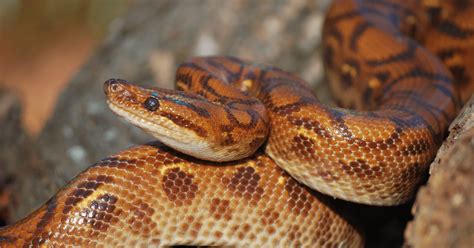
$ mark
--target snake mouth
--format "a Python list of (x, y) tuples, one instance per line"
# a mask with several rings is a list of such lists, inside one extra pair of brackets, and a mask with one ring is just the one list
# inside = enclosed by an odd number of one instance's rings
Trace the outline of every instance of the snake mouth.
[(129, 110), (125, 107), (123, 107), (109, 99), (108, 98), (107, 103), (110, 109), (115, 113), (124, 119), (133, 124), (133, 125), (146, 130), (149, 132), (151, 132), (155, 129), (161, 126), (148, 119), (143, 117), (145, 115), (145, 111), (141, 110), (136, 110), (135, 108), (131, 108), (140, 113), (138, 114)]
[[(149, 120), (132, 111), (109, 100), (107, 100), (109, 108), (115, 113), (135, 126), (143, 130), (154, 137), (161, 142), (168, 146), (173, 148), (178, 151), (185, 153), (192, 156), (197, 157), (203, 152), (208, 153), (212, 153), (212, 149), (207, 142), (199, 142), (199, 140), (195, 133), (185, 129), (180, 129), (171, 121), (165, 118), (158, 122)], [(217, 161), (218, 158), (214, 159)]]
[(185, 136), (189, 137), (181, 140), (186, 140), (195, 136), (195, 134), (185, 129), (180, 129), (177, 125), (167, 118), (162, 116), (159, 112), (151, 113), (145, 109), (138, 103), (129, 99), (123, 99), (120, 97), (112, 97), (111, 95), (107, 95), (107, 103), (109, 107), (113, 112), (133, 125), (143, 130), (164, 143), (175, 143), (174, 141), (181, 136)]
[(128, 81), (120, 79), (110, 79), (104, 82), (103, 89), (107, 99), (107, 103), (110, 109), (115, 113), (135, 126), (136, 126), (155, 136), (157, 130), (164, 127), (160, 120), (155, 120), (158, 118), (156, 113), (154, 113), (155, 117), (153, 117), (149, 111), (145, 109), (141, 103), (147, 95), (146, 89), (130, 84)]

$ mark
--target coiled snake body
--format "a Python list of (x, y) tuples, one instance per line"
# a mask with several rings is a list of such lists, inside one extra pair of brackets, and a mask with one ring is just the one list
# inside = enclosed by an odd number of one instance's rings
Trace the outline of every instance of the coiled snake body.
[[(401, 204), (412, 197), (462, 101), (472, 95), (473, 60), (474, 23), (466, 21), (474, 12), (471, 1), (442, 2), (447, 6), (438, 5), (435, 1), (360, 1), (342, 0), (334, 2), (328, 13), (324, 30), (325, 62), (332, 90), (343, 105), (371, 111), (362, 111), (328, 107), (319, 103), (307, 85), (299, 78), (277, 68), (229, 57), (203, 57), (190, 59), (178, 68), (176, 80), (179, 91), (142, 88), (117, 79), (108, 80), (104, 86), (109, 105), (113, 111), (156, 137), (162, 142), (136, 146), (101, 160), (80, 174), (39, 209), (21, 221), (0, 230), (0, 246), (145, 246), (172, 245), (295, 246), (359, 247), (363, 245), (362, 234), (331, 205), (329, 198), (310, 189), (345, 200), (374, 205), (390, 205)], [(423, 48), (406, 35), (425, 40)], [(254, 152), (264, 143), (263, 151)]]

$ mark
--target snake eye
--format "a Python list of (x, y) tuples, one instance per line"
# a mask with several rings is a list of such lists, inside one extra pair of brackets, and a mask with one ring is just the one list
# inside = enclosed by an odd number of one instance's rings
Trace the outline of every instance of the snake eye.
[(153, 97), (149, 97), (145, 100), (144, 105), (144, 107), (150, 111), (154, 111), (157, 110), (160, 104), (159, 105), (159, 100)]

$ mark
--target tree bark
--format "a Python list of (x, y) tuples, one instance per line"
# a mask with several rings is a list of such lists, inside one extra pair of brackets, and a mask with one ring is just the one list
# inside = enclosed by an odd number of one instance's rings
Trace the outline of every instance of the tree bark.
[(443, 144), (430, 168), (431, 175), (427, 184), (420, 189), (413, 209), (414, 219), (408, 226), (405, 233), (406, 244), (415, 247), (474, 247), (474, 217), (473, 213), (474, 207), (474, 97), (471, 97), (470, 101), (466, 104), (462, 112), (450, 126), (450, 134)]

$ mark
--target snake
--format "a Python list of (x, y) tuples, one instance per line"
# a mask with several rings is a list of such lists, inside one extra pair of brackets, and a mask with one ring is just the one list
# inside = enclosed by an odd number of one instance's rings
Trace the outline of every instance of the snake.
[(405, 203), (413, 197), (426, 175), (427, 169), (463, 101), (472, 96), (474, 65), (474, 24), (470, 18), (474, 12), (472, 1), (442, 1), (336, 0), (328, 10), (323, 31), (323, 56), (330, 87), (341, 108), (320, 103), (306, 82), (294, 74), (269, 65), (227, 56), (194, 57), (181, 64), (176, 71), (176, 90), (142, 87), (122, 79), (109, 79), (104, 84), (104, 90), (110, 110), (157, 138), (155, 142), (134, 146), (98, 161), (74, 178), (41, 207), (20, 221), (0, 229), (0, 247), (64, 247), (71, 246), (94, 247), (150, 247), (180, 245), (199, 245), (253, 247), (362, 247), (364, 243), (363, 231), (348, 216), (335, 206), (332, 197), (362, 204), (391, 206)]

